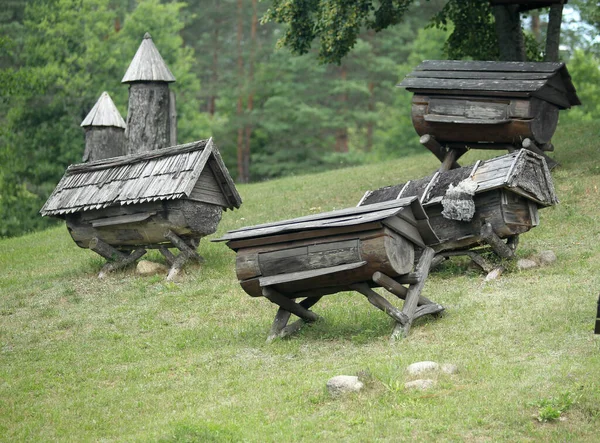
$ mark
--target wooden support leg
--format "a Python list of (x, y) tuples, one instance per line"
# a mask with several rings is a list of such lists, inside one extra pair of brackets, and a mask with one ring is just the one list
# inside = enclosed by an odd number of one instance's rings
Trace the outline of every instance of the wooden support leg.
[(96, 237), (95, 237), (90, 240), (88, 247), (95, 252), (100, 255), (104, 258), (108, 260), (116, 261), (124, 259), (128, 256), (124, 253), (118, 250)]
[(104, 278), (106, 274), (115, 270), (120, 269), (135, 261), (145, 254), (146, 250), (142, 248), (134, 250), (132, 253), (128, 254), (120, 251), (95, 236), (89, 243), (88, 247), (92, 250), (106, 259), (110, 261), (104, 265), (98, 276), (100, 278)]
[(371, 304), (387, 314), (399, 323), (404, 323), (408, 322), (407, 316), (397, 308), (392, 305), (389, 301), (374, 291), (365, 283), (361, 283), (359, 284), (351, 285), (350, 288), (366, 296), (368, 300)]
[(432, 261), (435, 255), (433, 248), (426, 247), (423, 251), (416, 267), (416, 272), (419, 276), (419, 281), (415, 284), (410, 285), (402, 311), (402, 312), (407, 319), (405, 322), (398, 322), (392, 334), (392, 341), (402, 336), (406, 337), (408, 334), (416, 313), (419, 297), (429, 273)]
[[(389, 292), (395, 295), (400, 299), (405, 300), (408, 292), (408, 289), (403, 286), (399, 283), (390, 277), (378, 271), (374, 273), (372, 278), (374, 282), (381, 286)], [(419, 296), (418, 305), (434, 304), (435, 303), (423, 296)]]
[(264, 287), (262, 290), (263, 295), (273, 303), (303, 319), (308, 322), (316, 321), (319, 317), (318, 315), (292, 300), (284, 296), (272, 288), (270, 287)]
[[(435, 155), (438, 160), (443, 163), (447, 155), (446, 151), (438, 141), (431, 135), (427, 134), (420, 137), (420, 143), (422, 144)], [(462, 155), (466, 152), (466, 150), (460, 149), (452, 149), (456, 152), (453, 154), (454, 158), (449, 159), (449, 169), (455, 169), (460, 167), (456, 160)]]
[(483, 240), (487, 243), (498, 256), (502, 258), (513, 259), (515, 256), (514, 251), (496, 235), (490, 223), (485, 223), (481, 229), (481, 236)]
[(441, 165), (439, 169), (438, 168), (438, 172), (444, 172), (450, 170), (455, 163), (459, 164), (455, 162), (458, 157), (458, 151), (454, 149), (449, 149), (447, 153), (445, 155)]
[[(300, 329), (306, 322), (302, 318), (287, 326), (287, 324), (292, 313), (280, 307), (276, 315), (269, 334), (267, 338), (267, 344), (278, 338), (282, 338), (292, 334)], [(316, 297), (311, 297), (303, 300), (298, 304), (306, 309), (308, 309), (318, 302), (323, 297), (320, 296)]]
[(108, 273), (126, 266), (142, 257), (147, 251), (143, 248), (134, 250), (130, 255), (128, 255), (123, 258), (116, 261), (110, 262), (104, 265), (97, 278), (104, 278)]
[(171, 267), (174, 263), (176, 258), (166, 246), (161, 246), (159, 247), (159, 251), (164, 257), (167, 262)]
[(515, 252), (518, 246), (519, 242), (519, 234), (508, 237), (506, 245), (514, 252)]
[[(204, 262), (204, 260), (196, 251), (197, 245), (194, 239), (191, 241), (191, 245), (189, 245), (182, 239), (170, 230), (165, 232), (164, 237), (168, 240), (180, 250), (180, 254), (176, 257), (169, 253), (171, 257), (174, 257), (167, 279), (169, 281), (173, 280), (179, 273), (185, 263), (190, 260), (195, 260), (200, 263)], [(160, 249), (168, 261), (170, 258)]]

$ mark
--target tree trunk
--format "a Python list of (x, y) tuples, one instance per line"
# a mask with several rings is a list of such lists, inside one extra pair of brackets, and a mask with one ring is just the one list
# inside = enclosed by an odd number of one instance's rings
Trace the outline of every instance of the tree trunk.
[(492, 8), (495, 19), (496, 34), (498, 39), (500, 59), (506, 61), (525, 61), (526, 57), (524, 41), (519, 12), (518, 11), (518, 5), (509, 5), (505, 6), (495, 6)]
[(211, 93), (209, 97), (208, 108), (208, 112), (211, 117), (214, 117), (216, 110), (216, 95), (218, 80), (219, 79), (218, 72), (218, 65), (219, 57), (218, 57), (220, 49), (219, 42), (219, 26), (216, 26), (213, 35), (213, 56), (211, 83)]
[[(374, 124), (373, 121), (369, 120), (367, 124), (366, 149), (367, 152), (371, 152), (373, 144)], [(369, 110), (370, 118), (373, 114), (375, 109), (374, 98), (374, 82), (370, 81), (368, 85), (369, 93), (368, 112)]]
[(237, 48), (238, 56), (237, 60), (238, 76), (238, 97), (236, 113), (238, 123), (237, 140), (237, 158), (238, 180), (242, 183), (247, 183), (248, 181), (247, 175), (244, 166), (244, 125), (242, 124), (243, 116), (243, 103), (244, 81), (243, 53), (242, 51), (243, 29), (243, 0), (237, 0)]
[[(344, 123), (343, 126), (336, 130), (336, 142), (335, 151), (344, 153), (348, 151), (348, 132), (347, 127)], [(347, 106), (348, 96), (347, 92), (345, 90), (341, 95), (339, 100), (341, 104), (340, 109), (342, 115), (345, 115)], [(347, 71), (346, 67), (342, 64), (341, 71), (341, 77), (342, 83), (345, 83), (347, 78)]]
[[(250, 45), (249, 70), (248, 77), (249, 91), (247, 103), (247, 115), (250, 119), (253, 110), (254, 88), (253, 84), (254, 78), (254, 67), (256, 47), (256, 33), (258, 20), (257, 17), (257, 0), (252, 0), (252, 4), (253, 12), (251, 24)], [(247, 121), (245, 128), (245, 138), (243, 160), (243, 166), (248, 183), (250, 180), (250, 158), (251, 148), (250, 144), (253, 127), (251, 121)]]
[(560, 36), (563, 8), (563, 3), (558, 4), (553, 4), (550, 9), (548, 26), (547, 31), (545, 54), (544, 60), (551, 62), (559, 62), (559, 50)]
[(129, 105), (125, 135), (127, 147), (127, 154), (133, 154), (151, 151), (167, 147), (170, 140), (170, 133), (169, 110), (170, 96), (168, 83), (160, 82), (138, 82), (130, 85), (129, 92)]
[(535, 10), (530, 11), (531, 17), (531, 31), (535, 38), (537, 42), (541, 42), (541, 24), (540, 20), (539, 11)]

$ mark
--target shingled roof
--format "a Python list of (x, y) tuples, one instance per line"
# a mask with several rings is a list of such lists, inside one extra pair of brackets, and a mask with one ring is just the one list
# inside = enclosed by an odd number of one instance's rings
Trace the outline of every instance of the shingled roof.
[(412, 92), (435, 94), (451, 94), (485, 96), (536, 97), (554, 104), (560, 108), (565, 109), (581, 104), (566, 67), (564, 63), (544, 62), (506, 62), (484, 61), (462, 61), (452, 60), (446, 61), (426, 60), (414, 69), (398, 86), (403, 87)]
[(499, 188), (504, 188), (522, 196), (542, 206), (551, 206), (558, 203), (551, 175), (544, 159), (535, 153), (521, 148), (521, 150), (488, 160), (478, 162), (474, 165), (437, 173), (431, 176), (393, 186), (389, 186), (366, 192), (358, 206), (366, 206), (383, 202), (417, 195), (424, 207), (440, 203), (450, 184), (455, 186), (462, 181), (469, 178), (474, 181), (477, 186), (475, 194), (479, 194)]
[(88, 127), (92, 126), (97, 127), (116, 127), (125, 129), (126, 125), (110, 96), (107, 92), (103, 92), (98, 100), (81, 124), (82, 127)]
[(153, 42), (149, 33), (146, 33), (122, 80), (122, 83), (142, 82), (146, 81), (163, 82), (175, 82), (175, 78), (167, 66)]
[(71, 165), (40, 211), (43, 216), (63, 216), (67, 214), (104, 208), (111, 206), (128, 205), (154, 201), (171, 200), (189, 197), (202, 172), (208, 167), (214, 176), (225, 199), (227, 209), (240, 208), (241, 199), (217, 148), (211, 139), (191, 143), (133, 155), (100, 160), (94, 162)]

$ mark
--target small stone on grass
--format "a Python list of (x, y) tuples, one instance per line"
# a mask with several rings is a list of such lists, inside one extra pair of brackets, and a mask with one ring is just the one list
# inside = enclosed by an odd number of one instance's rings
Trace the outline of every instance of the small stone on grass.
[(347, 393), (352, 392), (359, 392), (365, 385), (359, 380), (357, 376), (340, 375), (332, 378), (327, 382), (327, 388), (330, 394), (334, 397), (340, 396)]
[(149, 276), (159, 274), (166, 274), (169, 270), (169, 268), (162, 264), (153, 262), (146, 260), (140, 260), (137, 265), (136, 272), (140, 275), (145, 276)]
[(555, 254), (552, 250), (547, 250), (540, 252), (537, 257), (537, 260), (540, 265), (549, 265), (555, 262), (556, 262), (557, 258)]
[(522, 270), (526, 270), (531, 269), (538, 267), (538, 265), (535, 261), (528, 259), (521, 259), (517, 261), (517, 265), (518, 269)]
[(428, 371), (433, 371), (439, 369), (439, 364), (435, 362), (431, 361), (423, 361), (417, 362), (412, 364), (407, 367), (407, 372), (411, 375), (416, 375)]

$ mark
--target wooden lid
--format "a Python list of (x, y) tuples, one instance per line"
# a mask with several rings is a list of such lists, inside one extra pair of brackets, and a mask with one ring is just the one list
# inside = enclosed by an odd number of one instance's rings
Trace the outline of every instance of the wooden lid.
[(105, 91), (101, 95), (97, 102), (82, 122), (80, 126), (85, 127), (116, 127), (125, 129), (126, 125), (109, 94)]
[(145, 82), (175, 82), (175, 78), (169, 69), (155, 46), (149, 33), (146, 33), (133, 59), (122, 80), (122, 83)]

